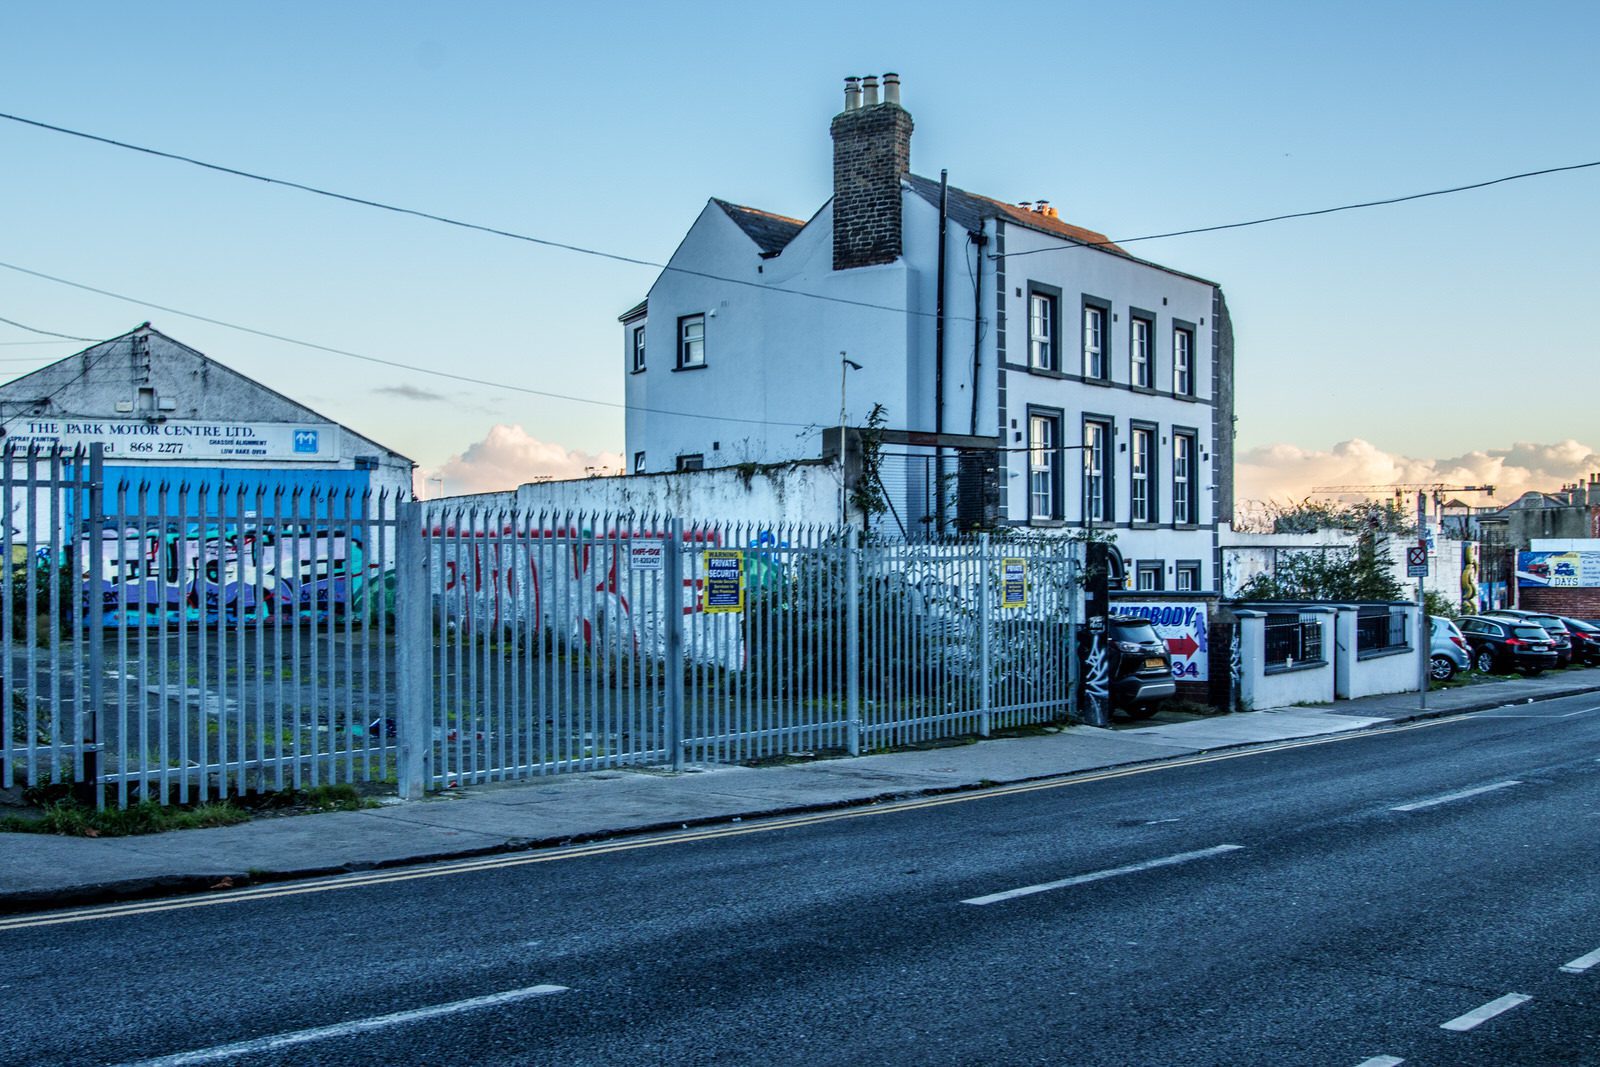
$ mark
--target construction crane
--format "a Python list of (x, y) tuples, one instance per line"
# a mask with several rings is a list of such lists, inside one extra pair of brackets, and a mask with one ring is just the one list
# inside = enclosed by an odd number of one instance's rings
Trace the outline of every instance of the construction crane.
[(1445, 493), (1480, 492), (1493, 497), (1496, 486), (1487, 484), (1458, 486), (1444, 483), (1391, 483), (1379, 485), (1346, 485), (1314, 486), (1311, 495), (1381, 494), (1392, 495), (1397, 503), (1401, 502), (1404, 496), (1410, 492), (1427, 493), (1431, 495), (1436, 506), (1441, 506)]
[(1444, 483), (1391, 483), (1384, 485), (1342, 485), (1313, 487), (1311, 495), (1374, 494), (1392, 494), (1394, 511), (1404, 512), (1406, 495), (1411, 492), (1417, 492), (1417, 525), (1419, 538), (1426, 537), (1427, 519), (1425, 502), (1430, 494), (1440, 523), (1443, 527), (1445, 493), (1482, 492), (1492, 497), (1496, 487), (1491, 484), (1463, 486), (1451, 485)]

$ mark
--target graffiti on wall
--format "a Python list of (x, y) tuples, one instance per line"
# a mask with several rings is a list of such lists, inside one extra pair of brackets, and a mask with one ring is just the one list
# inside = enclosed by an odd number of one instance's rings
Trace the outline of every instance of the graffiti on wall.
[(323, 620), (343, 616), (364, 590), (369, 575), (360, 536), (288, 523), (280, 527), (187, 524), (165, 528), (112, 528), (89, 534), (80, 542), (78, 566), (89, 624), (143, 626), (220, 620)]
[[(661, 614), (670, 604), (658, 553), (635, 552), (636, 546), (660, 546), (668, 536), (664, 530), (594, 530), (583, 527), (520, 527), (469, 523), (458, 526), (435, 526), (429, 533), (433, 567), (441, 577), (441, 608), (450, 625), (485, 636), (519, 626), (528, 638), (555, 641), (608, 657), (664, 655), (666, 634)], [(693, 571), (697, 552), (722, 545), (722, 536), (714, 531), (686, 530), (681, 554), (683, 576), (677, 609), (686, 617), (685, 646), (692, 657), (732, 667), (743, 664), (742, 630), (736, 617), (720, 620), (703, 613), (703, 578)], [(776, 581), (782, 574), (768, 566), (756, 572), (763, 583)]]

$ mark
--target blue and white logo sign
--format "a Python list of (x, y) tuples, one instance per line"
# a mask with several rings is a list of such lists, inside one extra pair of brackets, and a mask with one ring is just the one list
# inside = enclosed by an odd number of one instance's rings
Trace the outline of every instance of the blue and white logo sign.
[[(69, 448), (103, 445), (107, 459), (122, 461), (220, 460), (327, 462), (338, 459), (339, 439), (336, 426), (292, 423), (250, 423), (241, 421), (173, 420), (154, 422), (142, 419), (66, 418), (43, 417), (16, 420), (8, 424), (6, 439), (20, 449), (35, 445)], [(322, 447), (324, 433), (328, 434), (328, 449)]]

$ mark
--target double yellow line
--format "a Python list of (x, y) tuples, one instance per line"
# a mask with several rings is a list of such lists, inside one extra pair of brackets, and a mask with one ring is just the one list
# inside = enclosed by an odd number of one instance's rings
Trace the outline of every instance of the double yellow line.
[(797, 816), (776, 818), (746, 825), (730, 825), (629, 840), (601, 842), (536, 852), (440, 863), (424, 868), (396, 869), (292, 883), (258, 886), (210, 895), (104, 905), (0, 919), (0, 932), (102, 920), (345, 890), (486, 871), (783, 830), (848, 819), (898, 813), (1054, 789), (1440, 725), (1470, 717), (1463, 715), (1374, 729), (1335, 734), (1017, 784)]

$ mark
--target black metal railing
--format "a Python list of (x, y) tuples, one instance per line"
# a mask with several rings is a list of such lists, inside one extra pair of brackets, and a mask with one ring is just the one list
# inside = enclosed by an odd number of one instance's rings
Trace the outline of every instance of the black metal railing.
[(1358, 655), (1371, 655), (1387, 651), (1408, 647), (1404, 612), (1383, 608), (1362, 608), (1359, 612), (1356, 627)]
[(1267, 616), (1265, 627), (1265, 667), (1272, 668), (1322, 660), (1322, 629), (1321, 616), (1314, 614), (1273, 613)]

